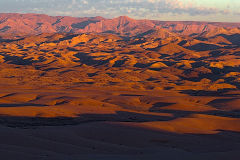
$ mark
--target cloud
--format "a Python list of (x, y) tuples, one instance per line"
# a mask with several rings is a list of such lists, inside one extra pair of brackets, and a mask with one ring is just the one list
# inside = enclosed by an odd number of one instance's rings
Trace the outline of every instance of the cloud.
[(134, 0), (121, 0), (121, 2), (117, 1), (113, 1), (117, 4), (122, 3), (128, 5), (124, 5), (122, 6), (126, 8), (130, 7), (138, 9), (139, 8), (144, 8), (149, 10), (150, 11), (158, 13), (167, 13), (180, 14), (199, 15), (215, 14), (219, 13), (223, 13), (223, 11), (219, 9), (215, 8), (198, 6), (193, 4), (194, 3), (187, 2), (189, 3), (184, 3), (183, 1), (177, 0)]
[[(0, 9), (5, 11), (8, 7), (8, 11), (15, 12), (31, 12), (44, 13), (53, 15), (57, 15), (82, 16), (103, 16), (109, 18), (118, 16), (122, 15), (126, 15), (130, 16), (134, 18), (140, 18), (145, 17), (151, 18), (158, 17), (162, 15), (169, 15), (177, 17), (182, 15), (194, 18), (200, 16), (204, 17), (212, 15), (220, 15), (233, 14), (228, 7), (222, 9), (215, 7), (206, 7), (206, 5), (198, 5), (196, 0), (8, 0), (6, 3), (6, 0), (0, 0)], [(5, 1), (5, 7), (1, 7), (1, 1)]]
[[(193, 16), (196, 15), (220, 14), (226, 13), (226, 11), (211, 7), (206, 7), (194, 5), (193, 3), (189, 2), (188, 3), (178, 0), (87, 0), (78, 0), (73, 1), (76, 3), (76, 1), (81, 5), (93, 6), (97, 8), (97, 10), (108, 11), (115, 10), (119, 12), (119, 14), (123, 12), (128, 13), (134, 11), (138, 11), (138, 10), (147, 12), (152, 13), (150, 12), (159, 13), (163, 13), (184, 14), (188, 14)], [(83, 8), (83, 10), (87, 10), (89, 8)], [(141, 15), (142, 13), (135, 12), (137, 13), (135, 14), (139, 14)], [(111, 12), (107, 13), (111, 15)]]

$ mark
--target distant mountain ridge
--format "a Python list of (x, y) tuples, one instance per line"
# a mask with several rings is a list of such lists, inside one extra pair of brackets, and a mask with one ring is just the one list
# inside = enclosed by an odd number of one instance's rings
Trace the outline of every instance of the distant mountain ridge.
[(209, 22), (171, 21), (143, 20), (137, 20), (130, 18), (126, 16), (122, 16), (115, 18), (111, 19), (107, 19), (102, 17), (82, 17), (56, 16), (50, 16), (42, 14), (37, 14), (29, 13), (31, 14), (8, 13), (0, 13), (0, 35), (26, 35), (30, 34), (53, 33), (112, 33), (124, 36), (135, 36), (139, 34), (142, 34), (150, 30), (157, 29), (166, 29), (166, 30), (184, 35), (204, 34), (207, 32), (211, 33), (211, 36), (214, 33), (221, 33), (221, 31), (231, 30), (231, 33), (239, 33), (240, 23), (231, 23)]

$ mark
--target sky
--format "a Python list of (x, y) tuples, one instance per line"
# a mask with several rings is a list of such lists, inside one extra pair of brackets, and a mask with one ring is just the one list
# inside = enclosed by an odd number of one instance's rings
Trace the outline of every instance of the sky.
[(0, 0), (0, 12), (5, 13), (37, 13), (46, 14), (54, 16), (58, 15), (61, 16), (86, 17), (90, 17), (101, 16), (107, 18), (112, 18), (120, 16), (128, 16), (132, 18), (139, 19), (145, 19), (177, 21), (203, 21), (226, 22), (240, 22), (240, 0)]

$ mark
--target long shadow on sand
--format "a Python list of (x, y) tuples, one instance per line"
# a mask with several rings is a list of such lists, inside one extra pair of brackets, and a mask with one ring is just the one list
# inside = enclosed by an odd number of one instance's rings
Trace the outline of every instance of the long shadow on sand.
[(11, 127), (23, 127), (44, 126), (57, 126), (72, 125), (76, 125), (84, 123), (97, 122), (144, 122), (161, 121), (165, 121), (173, 119), (173, 117), (162, 116), (154, 115), (142, 114), (138, 113), (130, 112), (117, 111), (116, 114), (82, 114), (76, 117), (56, 117), (52, 118), (38, 117), (18, 117), (10, 116), (0, 115), (0, 124), (2, 124)]
[(2, 103), (4, 104), (0, 104), (0, 107), (24, 107), (28, 106), (41, 107), (47, 106), (48, 105), (41, 104), (27, 103)]
[(235, 89), (220, 89), (216, 91), (197, 90), (182, 90), (180, 93), (186, 94), (192, 96), (212, 96), (217, 97), (215, 96), (222, 97), (229, 97), (240, 96), (240, 94), (229, 94), (226, 92), (231, 91)]
[[(189, 111), (173, 110), (161, 109), (157, 110), (153, 106), (154, 110), (150, 109), (150, 112), (161, 113), (169, 113), (173, 115), (174, 116), (164, 116), (148, 114), (138, 113), (133, 112), (117, 111), (116, 114), (82, 114), (76, 117), (56, 117), (52, 118), (38, 117), (16, 117), (12, 116), (0, 115), (0, 124), (5, 125), (11, 127), (20, 127), (53, 126), (75, 125), (96, 122), (134, 122), (138, 123), (143, 122), (166, 121), (170, 121), (178, 118), (187, 117), (191, 115), (192, 114), (199, 114), (214, 115), (223, 117), (240, 118), (240, 112), (238, 111), (207, 111), (201, 112)], [(32, 104), (26, 105), (29, 106)], [(10, 107), (14, 107), (12, 106), (10, 105)]]

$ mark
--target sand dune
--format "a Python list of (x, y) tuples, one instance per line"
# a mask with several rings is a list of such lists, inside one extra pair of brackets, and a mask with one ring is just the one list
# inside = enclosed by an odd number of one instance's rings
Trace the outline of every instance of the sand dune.
[[(60, 20), (55, 17), (50, 17), (43, 15), (28, 14), (21, 17), (20, 22), (33, 16), (43, 24), (34, 30), (35, 20), (29, 30), (33, 35), (22, 35), (18, 37), (7, 36), (6, 32), (0, 43), (0, 154), (2, 159), (67, 159), (71, 160), (88, 159), (172, 159), (200, 159), (233, 159), (239, 155), (240, 141), (239, 143), (240, 121), (239, 102), (240, 96), (239, 87), (239, 55), (239, 36), (238, 29), (228, 29), (229, 24), (216, 23), (210, 24), (203, 24), (195, 22), (164, 22), (135, 20), (128, 17), (121, 17), (109, 20), (101, 17), (89, 18), (80, 18), (64, 17)], [(74, 33), (69, 33), (65, 30), (60, 31), (52, 26), (67, 24), (75, 28)], [(148, 25), (150, 30), (142, 29), (140, 33), (133, 29), (133, 24)], [(0, 17), (9, 17), (6, 21), (11, 25), (10, 20), (20, 16), (13, 14), (5, 14)], [(106, 25), (108, 29), (116, 33), (102, 33), (104, 29), (98, 27), (99, 23)], [(189, 27), (181, 33), (177, 31), (177, 25)], [(213, 30), (202, 30), (205, 25), (211, 25)], [(25, 30), (25, 26), (20, 23), (19, 30)], [(10, 33), (15, 27), (3, 29)], [(126, 30), (125, 26), (131, 25), (130, 30)], [(155, 26), (170, 26), (164, 29)], [(52, 32), (42, 33), (48, 28)], [(52, 22), (48, 26), (45, 21)], [(176, 29), (170, 24), (176, 24)], [(188, 35), (193, 32), (198, 34)], [(84, 33), (90, 31), (96, 33)], [(119, 22), (120, 26), (116, 27)], [(239, 24), (231, 24), (235, 26)]]

